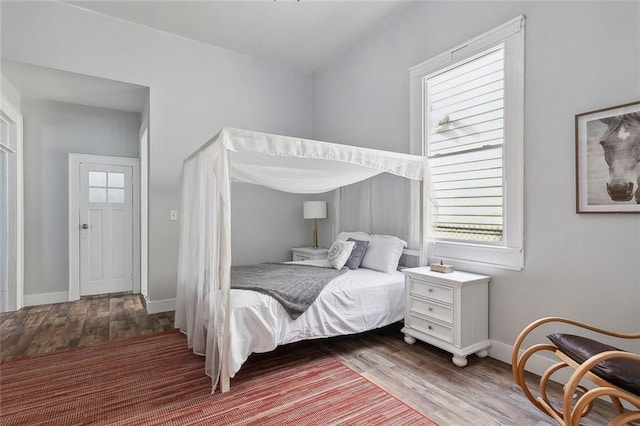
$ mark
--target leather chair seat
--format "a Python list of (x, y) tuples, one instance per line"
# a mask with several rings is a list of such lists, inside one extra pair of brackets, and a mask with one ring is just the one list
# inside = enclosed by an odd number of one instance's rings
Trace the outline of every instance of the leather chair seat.
[[(590, 370), (593, 373), (605, 380), (636, 395), (640, 396), (640, 360), (613, 358), (603, 361)], [(606, 351), (621, 351), (619, 349), (585, 337), (569, 334), (559, 333), (555, 333), (547, 336), (558, 349), (573, 360), (580, 364), (593, 356)]]

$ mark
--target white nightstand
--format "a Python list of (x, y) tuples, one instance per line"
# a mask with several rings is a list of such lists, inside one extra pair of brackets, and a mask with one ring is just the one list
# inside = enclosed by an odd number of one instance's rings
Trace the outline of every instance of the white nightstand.
[(466, 357), (473, 353), (480, 357), (487, 357), (490, 344), (488, 337), (488, 284), (491, 277), (458, 271), (447, 273), (431, 272), (428, 266), (402, 269), (405, 276), (406, 306), (405, 313), (405, 327), (401, 330), (405, 334), (404, 341), (411, 345), (418, 339), (447, 351), (453, 354), (452, 363), (463, 368), (467, 363)]
[(291, 248), (292, 252), (293, 261), (309, 260), (316, 259), (326, 259), (328, 252), (328, 248), (323, 248), (302, 247), (300, 248)]

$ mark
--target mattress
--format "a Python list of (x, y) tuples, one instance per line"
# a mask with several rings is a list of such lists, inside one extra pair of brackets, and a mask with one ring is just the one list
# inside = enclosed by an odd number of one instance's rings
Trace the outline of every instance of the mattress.
[[(293, 321), (281, 304), (271, 297), (254, 291), (246, 290), (232, 289), (230, 296), (230, 341), (227, 367), (232, 379), (251, 353), (270, 352), (280, 345), (305, 340), (359, 333), (388, 325), (403, 318), (405, 305), (404, 276), (401, 272), (395, 271), (390, 274), (364, 268), (350, 271), (336, 278), (327, 285), (307, 311)], [(328, 266), (327, 260), (308, 260), (293, 263), (309, 264), (317, 266)]]

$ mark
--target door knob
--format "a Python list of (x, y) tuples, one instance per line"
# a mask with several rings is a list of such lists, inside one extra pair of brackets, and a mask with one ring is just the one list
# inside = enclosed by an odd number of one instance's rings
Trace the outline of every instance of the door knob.
[(83, 229), (87, 229), (89, 228), (88, 224), (82, 224), (81, 227)]

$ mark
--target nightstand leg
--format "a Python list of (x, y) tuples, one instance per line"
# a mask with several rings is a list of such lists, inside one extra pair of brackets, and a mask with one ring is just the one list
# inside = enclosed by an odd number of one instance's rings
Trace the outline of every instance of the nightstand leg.
[(488, 350), (484, 349), (477, 352), (476, 351), (476, 355), (480, 358), (484, 358), (488, 356)]
[(452, 361), (456, 366), (460, 367), (464, 367), (467, 365), (467, 361), (466, 357), (463, 357), (455, 355), (452, 357)]
[(404, 341), (408, 344), (413, 344), (417, 341), (416, 340), (414, 337), (407, 335), (404, 336)]

